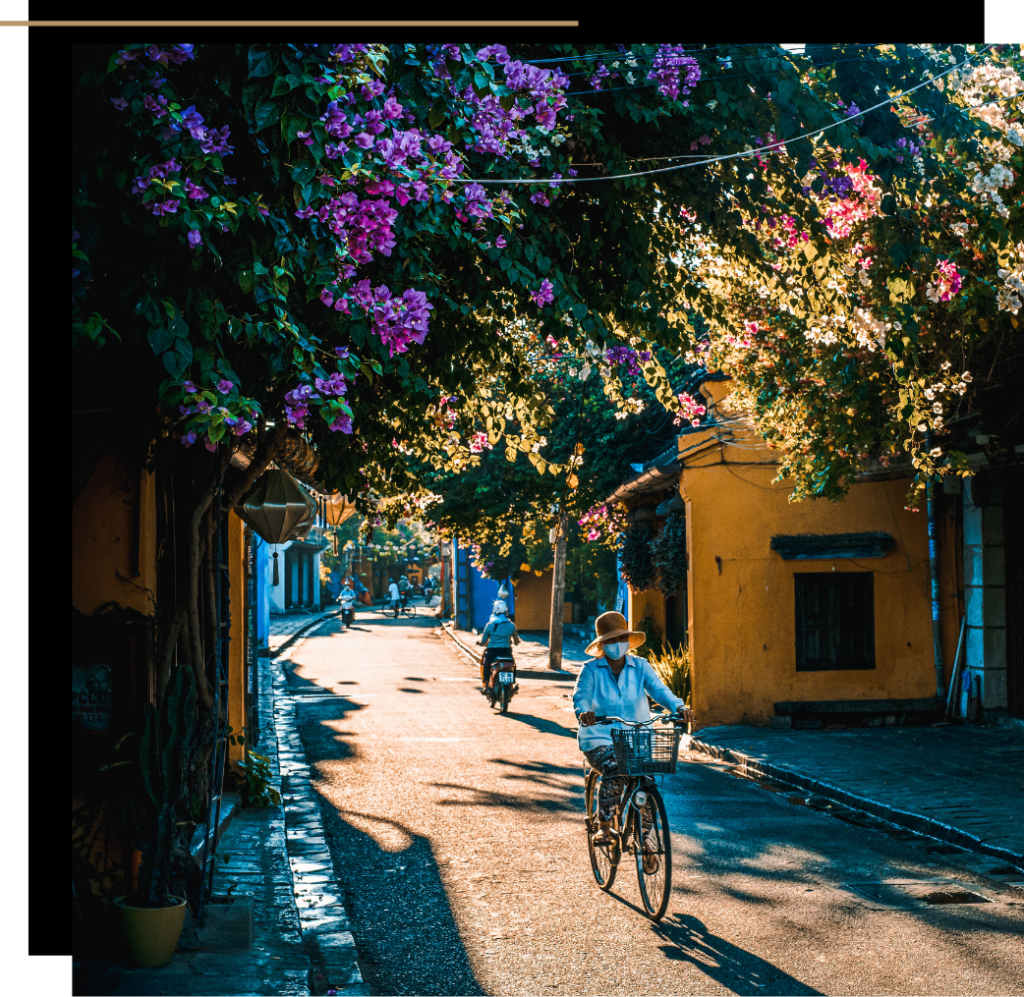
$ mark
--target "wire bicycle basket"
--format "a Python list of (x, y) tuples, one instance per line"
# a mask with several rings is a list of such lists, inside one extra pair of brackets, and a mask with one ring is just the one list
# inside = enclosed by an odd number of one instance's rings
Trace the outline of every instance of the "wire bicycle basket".
[(611, 733), (614, 753), (620, 775), (663, 774), (674, 774), (677, 768), (679, 744), (681, 737), (681, 730), (674, 725), (671, 729), (630, 728), (624, 729), (612, 728)]

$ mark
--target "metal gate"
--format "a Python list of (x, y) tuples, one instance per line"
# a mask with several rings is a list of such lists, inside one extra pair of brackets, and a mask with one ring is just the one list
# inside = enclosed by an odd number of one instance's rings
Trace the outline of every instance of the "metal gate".
[(460, 543), (454, 542), (456, 553), (456, 615), (455, 626), (459, 629), (470, 629), (469, 573), (469, 548)]
[[(1024, 487), (1024, 469), (1020, 464), (1004, 469), (1004, 515), (1007, 653), (1006, 661), (1007, 697), (1008, 712), (1013, 716), (1024, 717), (1024, 525), (1019, 514), (1013, 512)], [(1009, 497), (1019, 496), (1015, 501)]]

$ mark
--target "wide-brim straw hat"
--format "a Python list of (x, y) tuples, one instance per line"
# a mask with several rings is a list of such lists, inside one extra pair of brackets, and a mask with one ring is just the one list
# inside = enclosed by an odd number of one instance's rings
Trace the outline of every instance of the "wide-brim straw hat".
[(596, 639), (587, 647), (585, 653), (592, 657), (603, 657), (604, 653), (602, 645), (602, 641), (615, 637), (629, 637), (629, 650), (637, 648), (645, 642), (647, 636), (641, 631), (630, 631), (625, 617), (617, 612), (611, 611), (603, 614), (595, 620)]

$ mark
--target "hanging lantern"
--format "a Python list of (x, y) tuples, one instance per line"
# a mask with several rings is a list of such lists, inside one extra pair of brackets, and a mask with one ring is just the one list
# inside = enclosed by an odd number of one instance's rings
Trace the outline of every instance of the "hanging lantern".
[(285, 470), (277, 469), (265, 472), (255, 483), (253, 487), (235, 508), (236, 514), (264, 540), (269, 543), (282, 543), (294, 539), (304, 539), (315, 521), (317, 503), (293, 476)]
[(355, 514), (356, 510), (355, 504), (339, 492), (324, 497), (326, 521), (331, 525), (338, 526), (350, 517)]

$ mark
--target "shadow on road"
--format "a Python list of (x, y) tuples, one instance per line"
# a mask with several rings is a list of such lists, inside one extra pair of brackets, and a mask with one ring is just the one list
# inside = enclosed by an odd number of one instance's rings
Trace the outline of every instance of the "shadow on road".
[(506, 774), (502, 778), (516, 781), (507, 792), (484, 790), (474, 786), (437, 782), (431, 784), (439, 788), (457, 791), (460, 798), (439, 799), (437, 806), (486, 806), (524, 812), (532, 811), (582, 813), (583, 784), (578, 777), (580, 769), (576, 766), (566, 766), (540, 762), (517, 763), (497, 758), (489, 760), (493, 764), (503, 765), (519, 771)]
[(532, 727), (540, 732), (576, 738), (577, 732), (575, 727), (569, 728), (550, 720), (522, 713), (516, 713), (511, 711), (503, 716), (507, 719)]
[(698, 918), (689, 915), (675, 914), (652, 926), (653, 932), (665, 940), (666, 944), (659, 947), (668, 959), (691, 963), (720, 985), (739, 995), (780, 995), (784, 997), (822, 994), (818, 990), (801, 982), (770, 963), (710, 932)]

